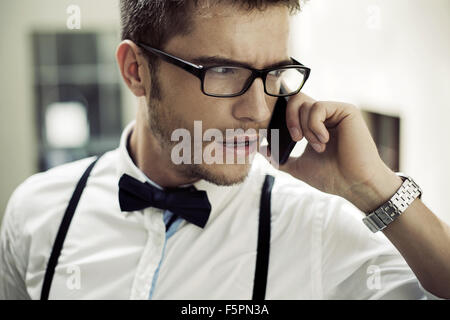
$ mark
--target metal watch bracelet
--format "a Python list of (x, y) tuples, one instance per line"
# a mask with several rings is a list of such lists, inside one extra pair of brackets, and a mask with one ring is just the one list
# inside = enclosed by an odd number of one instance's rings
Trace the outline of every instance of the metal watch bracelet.
[(417, 197), (420, 198), (422, 194), (422, 190), (420, 188), (410, 177), (400, 173), (395, 173), (403, 179), (403, 183), (394, 195), (389, 200), (374, 211), (367, 215), (363, 220), (364, 224), (374, 233), (382, 230), (404, 212), (408, 207)]

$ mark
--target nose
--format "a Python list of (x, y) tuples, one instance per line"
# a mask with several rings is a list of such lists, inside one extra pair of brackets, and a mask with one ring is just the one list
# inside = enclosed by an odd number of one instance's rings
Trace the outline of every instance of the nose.
[(270, 96), (265, 95), (264, 89), (264, 85), (262, 79), (256, 78), (250, 87), (240, 98), (238, 102), (233, 109), (233, 116), (241, 121), (248, 122), (261, 122), (265, 121), (270, 117), (271, 113), (266, 99)]

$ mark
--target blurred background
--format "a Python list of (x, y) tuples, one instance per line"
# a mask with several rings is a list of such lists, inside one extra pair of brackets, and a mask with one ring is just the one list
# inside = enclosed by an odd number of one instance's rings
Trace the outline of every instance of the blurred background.
[[(404, 172), (412, 176), (424, 191), (422, 200), (443, 220), (450, 224), (449, 184), (450, 180), (450, 126), (449, 87), (450, 71), (450, 0), (310, 0), (292, 22), (292, 56), (313, 70), (304, 91), (317, 100), (331, 100), (349, 102), (361, 108), (383, 159), (393, 170)], [(1, 147), (0, 168), (0, 222), (9, 198), (16, 187), (31, 175), (61, 164), (116, 148), (124, 126), (135, 117), (135, 101), (122, 83), (115, 61), (115, 49), (120, 40), (118, 0), (39, 0), (10, 0), (0, 2), (1, 47), (0, 52), (0, 143)], [(301, 154), (305, 143), (300, 143), (295, 150), (296, 155)]]

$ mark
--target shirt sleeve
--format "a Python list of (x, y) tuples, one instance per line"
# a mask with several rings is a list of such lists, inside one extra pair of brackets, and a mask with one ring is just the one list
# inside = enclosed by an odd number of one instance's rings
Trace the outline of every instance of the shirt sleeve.
[(17, 222), (17, 218), (15, 210), (15, 206), (17, 195), (17, 189), (9, 201), (7, 207), (2, 223), (0, 231), (0, 300), (22, 300), (31, 299), (26, 289), (25, 281), (26, 267), (25, 259), (23, 259), (24, 250), (20, 246), (19, 238), (20, 236), (20, 223)]
[(318, 202), (319, 210), (322, 214), (322, 280), (323, 298), (329, 299), (440, 299), (424, 289), (400, 253), (382, 232), (373, 233), (366, 227), (362, 221), (364, 214), (344, 198), (334, 197), (330, 203)]

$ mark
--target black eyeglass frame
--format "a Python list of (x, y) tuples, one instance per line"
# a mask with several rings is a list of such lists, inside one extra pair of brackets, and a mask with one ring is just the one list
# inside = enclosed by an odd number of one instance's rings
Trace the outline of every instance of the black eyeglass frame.
[[(305, 66), (291, 57), (293, 64), (283, 65), (281, 66), (263, 69), (246, 68), (240, 67), (239, 68), (247, 69), (252, 72), (243, 89), (238, 93), (230, 95), (218, 95), (207, 93), (204, 86), (204, 81), (206, 73), (209, 69), (220, 67), (234, 67), (231, 65), (215, 65), (206, 67), (202, 65), (195, 64), (172, 55), (142, 43), (138, 43), (137, 45), (145, 50), (154, 54), (163, 60), (173, 65), (177, 66), (199, 78), (201, 82), (201, 90), (203, 94), (213, 97), (226, 98), (236, 97), (244, 94), (252, 85), (255, 79), (260, 78), (263, 80), (264, 87), (264, 91), (267, 95), (275, 97), (286, 97), (295, 95), (299, 93), (308, 79), (311, 71), (311, 69)], [(266, 78), (269, 72), (282, 69), (292, 69), (295, 68), (304, 70), (304, 79), (302, 84), (299, 89), (292, 93), (275, 95), (267, 92), (266, 85)]]

